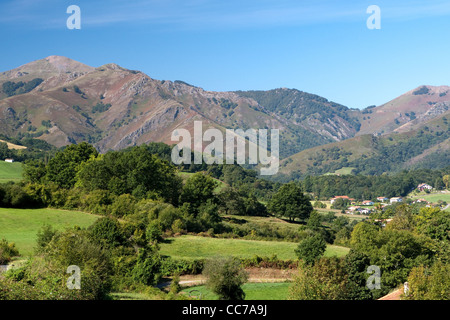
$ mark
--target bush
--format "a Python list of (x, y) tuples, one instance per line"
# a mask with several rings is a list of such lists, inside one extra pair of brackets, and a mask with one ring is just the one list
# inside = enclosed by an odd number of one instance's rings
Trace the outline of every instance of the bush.
[(97, 243), (90, 238), (89, 231), (73, 228), (56, 234), (48, 244), (45, 249), (44, 256), (45, 262), (50, 265), (50, 270), (55, 269), (58, 276), (62, 271), (65, 275), (66, 268), (71, 265), (75, 265), (79, 267), (81, 271), (81, 288), (82, 294), (93, 299), (101, 299), (105, 298), (111, 287), (112, 265), (109, 253)]
[(57, 229), (56, 231), (52, 226), (48, 225), (44, 225), (37, 233), (37, 237), (36, 241), (37, 245), (36, 250), (37, 253), (40, 253), (44, 251), (46, 247), (57, 233)]
[(147, 285), (154, 285), (158, 282), (161, 277), (161, 259), (156, 247), (152, 246), (145, 246), (144, 248), (140, 248), (138, 254), (137, 261), (132, 271), (132, 276), (134, 280), (142, 284)]
[(316, 234), (301, 241), (298, 246), (295, 252), (299, 259), (304, 260), (306, 264), (312, 264), (321, 257), (324, 253), (326, 249), (326, 243), (321, 235)]
[(12, 258), (19, 255), (19, 252), (15, 246), (15, 243), (10, 243), (5, 239), (1, 239), (0, 242), (0, 264), (6, 264), (11, 261)]
[(205, 261), (204, 259), (184, 260), (175, 260), (170, 257), (165, 257), (161, 261), (161, 276), (167, 277), (176, 274), (182, 275), (187, 274), (195, 275), (197, 274), (201, 274), (204, 268)]
[(327, 205), (324, 203), (320, 201), (315, 201), (313, 207), (316, 208), (327, 208)]
[(122, 194), (116, 198), (111, 207), (111, 214), (119, 218), (120, 218), (128, 214), (130, 214), (134, 213), (135, 206), (136, 204), (136, 200), (132, 195), (128, 194)]
[(89, 227), (89, 231), (91, 235), (94, 240), (101, 244), (107, 244), (108, 246), (115, 247), (121, 245), (125, 240), (123, 236), (119, 222), (115, 219), (107, 217), (102, 217), (94, 222), (94, 224)]
[(245, 293), (241, 287), (248, 280), (248, 275), (242, 267), (240, 261), (232, 258), (225, 259), (223, 258), (217, 258), (219, 259), (209, 260), (206, 264), (203, 273), (207, 279), (206, 286), (212, 291), (218, 295), (220, 300), (245, 300)]

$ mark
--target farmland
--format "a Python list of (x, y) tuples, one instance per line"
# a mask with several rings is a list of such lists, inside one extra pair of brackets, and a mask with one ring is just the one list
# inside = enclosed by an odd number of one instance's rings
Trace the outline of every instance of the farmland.
[[(299, 244), (292, 242), (261, 241), (237, 239), (224, 239), (193, 236), (188, 235), (175, 238), (171, 238), (165, 243), (161, 244), (161, 254), (170, 256), (177, 259), (213, 258), (219, 256), (233, 256), (243, 258), (250, 258), (256, 255), (269, 257), (275, 254), (279, 259), (286, 260), (293, 260), (297, 259), (294, 251)], [(328, 245), (324, 256), (344, 256), (349, 250), (348, 248), (332, 245)]]

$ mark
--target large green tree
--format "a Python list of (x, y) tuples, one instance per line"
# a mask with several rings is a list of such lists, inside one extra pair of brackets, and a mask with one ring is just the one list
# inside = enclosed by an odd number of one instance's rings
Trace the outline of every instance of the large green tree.
[(295, 251), (295, 252), (299, 259), (303, 260), (307, 264), (312, 264), (320, 258), (324, 253), (326, 249), (326, 243), (323, 238), (320, 234), (315, 234), (315, 235), (308, 237), (300, 242), (298, 246)]
[(92, 157), (96, 157), (98, 155), (98, 151), (91, 145), (85, 142), (83, 142), (78, 145), (74, 144), (67, 147), (62, 151), (56, 153), (55, 157), (50, 160), (47, 166), (47, 179), (56, 183), (59, 187), (69, 189), (73, 187), (75, 183), (75, 177), (81, 163), (82, 163), (88, 160)]
[(130, 148), (117, 152), (109, 152), (94, 159), (91, 159), (82, 165), (77, 175), (77, 184), (85, 190), (90, 191), (101, 189), (109, 191), (117, 195), (130, 194), (139, 199), (146, 198), (162, 199), (173, 204), (177, 204), (181, 185), (181, 180), (176, 174), (176, 168), (152, 154), (151, 154), (146, 146), (139, 146)]
[(198, 209), (209, 200), (215, 200), (216, 198), (213, 190), (217, 187), (217, 183), (214, 179), (207, 175), (200, 172), (196, 173), (188, 179), (183, 187), (180, 197), (180, 203), (189, 203), (189, 209), (190, 213), (195, 215), (198, 213)]
[(287, 217), (291, 221), (296, 219), (300, 219), (304, 220), (309, 218), (310, 215), (313, 210), (313, 208), (308, 197), (304, 195), (300, 187), (295, 183), (291, 182), (282, 186), (269, 202), (268, 207), (269, 211), (277, 216), (282, 217)]

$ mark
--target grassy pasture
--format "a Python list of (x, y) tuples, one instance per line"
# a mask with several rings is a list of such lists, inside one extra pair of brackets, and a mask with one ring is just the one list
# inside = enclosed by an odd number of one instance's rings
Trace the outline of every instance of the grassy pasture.
[(10, 163), (8, 163), (4, 161), (0, 161), (0, 183), (2, 183), (10, 181), (18, 181), (22, 180), (22, 173), (23, 171), (22, 164), (18, 162)]
[[(246, 295), (245, 300), (286, 300), (288, 294), (289, 288), (291, 284), (287, 282), (282, 282), (278, 283), (245, 283), (242, 287)], [(188, 296), (194, 297), (199, 297), (201, 293), (202, 300), (217, 300), (218, 296), (213, 293), (209, 290), (203, 285), (199, 286), (196, 286), (183, 289), (182, 292)]]
[(32, 254), (36, 241), (36, 234), (41, 227), (46, 224), (50, 225), (59, 230), (63, 230), (67, 227), (71, 227), (76, 225), (80, 227), (88, 227), (99, 217), (89, 214), (75, 211), (71, 211), (51, 209), (18, 209), (0, 208), (0, 238), (5, 238), (10, 242), (14, 242), (19, 251), (22, 256), (26, 256)]
[[(298, 247), (298, 243), (290, 242), (268, 241), (233, 239), (212, 238), (187, 235), (168, 239), (168, 243), (161, 244), (161, 254), (170, 256), (177, 259), (192, 259), (211, 258), (221, 256), (232, 256), (244, 258), (250, 258), (256, 255), (269, 257), (276, 254), (279, 259), (288, 260), (297, 260), (294, 250)], [(324, 256), (343, 256), (349, 252), (348, 248), (332, 245), (328, 245)]]
[(442, 193), (424, 194), (412, 196), (412, 199), (424, 199), (432, 203), (438, 203), (439, 200), (446, 201), (444, 202), (450, 203), (450, 192), (446, 192), (448, 193)]

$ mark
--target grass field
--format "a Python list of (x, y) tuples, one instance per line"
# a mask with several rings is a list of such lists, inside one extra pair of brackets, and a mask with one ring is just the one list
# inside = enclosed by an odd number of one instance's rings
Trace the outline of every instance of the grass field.
[(0, 183), (2, 183), (10, 181), (18, 181), (22, 180), (22, 174), (23, 170), (22, 168), (22, 164), (18, 162), (10, 163), (8, 163), (4, 161), (0, 161)]
[(327, 173), (323, 175), (352, 175), (352, 171), (357, 168), (351, 167), (344, 167), (342, 168), (337, 170), (333, 173)]
[(98, 217), (90, 214), (74, 211), (70, 211), (51, 209), (16, 209), (0, 208), (0, 238), (4, 238), (11, 242), (15, 242), (17, 248), (22, 256), (26, 256), (32, 254), (36, 239), (36, 235), (39, 229), (45, 224), (50, 225), (59, 230), (76, 225), (82, 227), (87, 227), (93, 223)]
[[(224, 239), (193, 236), (182, 236), (180, 237), (168, 239), (171, 243), (165, 243), (161, 244), (161, 254), (170, 256), (177, 259), (190, 259), (211, 258), (219, 256), (234, 256), (244, 258), (250, 258), (256, 255), (269, 257), (276, 254), (279, 259), (286, 260), (296, 260), (297, 258), (294, 251), (299, 244), (291, 242), (263, 241), (234, 239)], [(349, 249), (344, 247), (328, 245), (324, 256), (343, 256), (348, 253)]]
[(426, 194), (412, 196), (413, 199), (422, 199), (422, 198), (430, 202), (434, 203), (438, 203), (439, 200), (446, 201), (444, 202), (450, 203), (450, 192), (446, 193), (442, 193)]
[[(286, 300), (291, 283), (283, 282), (281, 283), (245, 283), (242, 287), (246, 295), (245, 300)], [(181, 291), (187, 295), (193, 297), (199, 297), (201, 293), (202, 300), (217, 300), (219, 297), (206, 288), (203, 284), (202, 286), (197, 286), (186, 288)]]

